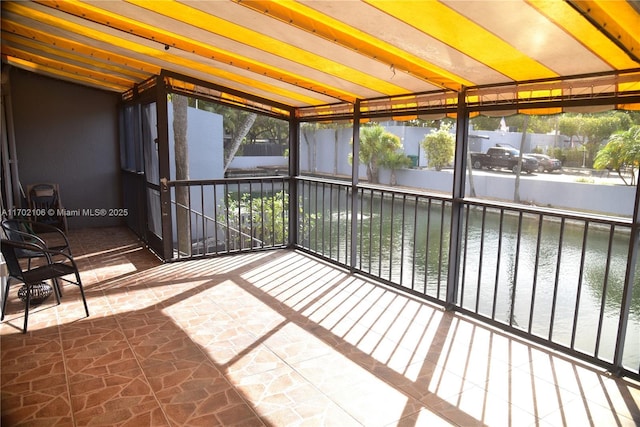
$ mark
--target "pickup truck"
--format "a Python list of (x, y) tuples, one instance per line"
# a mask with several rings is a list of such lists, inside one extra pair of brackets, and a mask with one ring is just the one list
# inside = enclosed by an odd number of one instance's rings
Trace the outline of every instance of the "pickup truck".
[[(475, 169), (489, 168), (487, 169), (508, 169), (515, 173), (518, 171), (518, 160), (520, 154), (518, 150), (510, 147), (491, 147), (484, 153), (470, 153), (472, 167)], [(538, 169), (538, 161), (534, 158), (523, 154), (522, 159), (522, 171), (530, 174)]]

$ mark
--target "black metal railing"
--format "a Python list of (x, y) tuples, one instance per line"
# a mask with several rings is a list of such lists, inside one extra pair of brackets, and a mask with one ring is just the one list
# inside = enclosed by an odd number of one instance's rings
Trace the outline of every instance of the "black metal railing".
[[(627, 275), (630, 245), (635, 241), (630, 220), (584, 215), (573, 213), (475, 201), (460, 201), (462, 223), (457, 283), (449, 283), (448, 270), (453, 201), (447, 197), (385, 187), (358, 185), (354, 193), (350, 183), (300, 177), (298, 184), (301, 216), (298, 246), (309, 252), (350, 268), (354, 271), (403, 289), (549, 346), (614, 370), (622, 370), (637, 377), (640, 369), (640, 276), (636, 273), (632, 283)], [(350, 227), (356, 227), (355, 258), (350, 258)], [(447, 286), (455, 286), (455, 301), (447, 301)], [(357, 213), (352, 223), (351, 194), (356, 198)], [(635, 292), (627, 292), (630, 285)]]
[[(354, 271), (459, 311), (543, 344), (608, 368), (640, 377), (640, 272), (629, 268), (631, 249), (637, 240), (630, 220), (471, 200), (454, 202), (450, 197), (401, 189), (369, 185), (353, 186), (350, 182), (304, 177), (295, 178), (296, 204), (290, 207), (290, 177), (170, 182), (174, 223), (174, 256), (178, 259), (293, 246)], [(189, 218), (189, 244), (181, 246), (185, 232), (175, 228), (182, 209), (183, 217)], [(297, 242), (290, 241), (289, 222), (291, 211), (297, 219)], [(450, 242), (452, 227), (458, 227), (459, 242)], [(460, 224), (452, 224), (453, 209), (459, 209)], [(456, 247), (460, 253), (450, 258), (449, 248)], [(449, 265), (451, 258), (460, 263), (452, 270)], [(457, 279), (449, 277), (451, 271), (458, 271)]]
[(269, 177), (267, 178), (247, 178), (193, 181), (173, 181), (169, 183), (171, 190), (173, 245), (174, 260), (197, 257), (284, 247), (288, 246), (288, 219), (289, 215), (288, 186), (288, 177)]
[[(635, 283), (626, 282), (627, 263), (632, 234), (631, 221), (520, 207), (508, 207), (476, 202), (466, 202), (464, 208), (461, 272), (456, 304), (462, 311), (499, 325), (519, 334), (580, 357), (610, 367), (618, 356), (626, 368), (637, 375), (640, 368), (640, 299), (637, 291), (632, 301), (625, 301), (625, 286), (640, 288), (639, 278), (636, 274)], [(631, 319), (627, 330), (628, 345), (621, 349), (619, 345), (621, 318)]]

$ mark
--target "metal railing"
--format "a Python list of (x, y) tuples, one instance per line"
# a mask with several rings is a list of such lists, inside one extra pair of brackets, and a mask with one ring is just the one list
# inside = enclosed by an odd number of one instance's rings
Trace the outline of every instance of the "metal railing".
[(173, 252), (175, 260), (273, 248), (280, 248), (288, 246), (288, 217), (289, 213), (288, 196), (288, 177), (270, 177), (266, 178), (249, 178), (191, 181), (170, 181), (172, 210)]
[[(640, 277), (636, 276), (633, 283), (628, 282), (627, 271), (632, 232), (630, 221), (519, 207), (497, 206), (489, 203), (465, 202), (464, 207), (462, 254), (456, 305), (462, 311), (549, 346), (616, 370), (616, 360), (637, 376), (640, 368), (640, 301), (637, 294), (634, 302), (625, 299), (627, 285), (640, 289)], [(626, 331), (621, 330), (623, 319), (630, 319)], [(627, 346), (621, 346), (626, 338)]]
[[(630, 265), (631, 249), (637, 239), (631, 220), (596, 216), (471, 200), (459, 201), (457, 206), (450, 197), (394, 188), (365, 185), (352, 186), (349, 182), (303, 177), (296, 178), (296, 204), (289, 207), (289, 177), (272, 177), (203, 181), (171, 182), (174, 219), (181, 209), (190, 220), (190, 246), (180, 248), (180, 231), (174, 226), (174, 255), (178, 259), (293, 246), (372, 278), (477, 318), (516, 334), (627, 375), (640, 377), (640, 268)], [(290, 211), (297, 220), (297, 242), (290, 242), (289, 232)], [(450, 236), (453, 226), (459, 226), (459, 243), (451, 246)], [(453, 209), (460, 209), (461, 224), (452, 224)], [(181, 204), (176, 201), (180, 187), (189, 189)], [(459, 255), (450, 258), (450, 247), (458, 247)], [(450, 259), (459, 264), (452, 270), (449, 265)], [(457, 279), (449, 277), (451, 271), (458, 272)]]
[[(458, 282), (452, 284), (448, 274), (451, 222), (453, 205), (452, 198), (385, 187), (358, 185), (355, 193), (349, 183), (315, 179), (301, 178), (297, 182), (301, 211), (299, 248), (350, 268), (354, 271), (457, 310), (529, 339), (611, 369), (638, 377), (640, 372), (640, 274), (628, 276), (628, 265), (631, 245), (636, 241), (630, 220), (584, 215), (573, 213), (468, 200), (460, 202), (462, 220), (459, 247)], [(350, 257), (350, 229), (356, 226), (355, 259)], [(352, 193), (357, 200), (357, 212), (353, 223), (350, 199)], [(455, 286), (455, 300), (447, 301), (448, 286)]]

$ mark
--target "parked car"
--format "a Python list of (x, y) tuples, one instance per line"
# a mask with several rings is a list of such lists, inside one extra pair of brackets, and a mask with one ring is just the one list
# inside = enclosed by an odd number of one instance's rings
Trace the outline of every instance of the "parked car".
[(538, 162), (538, 172), (551, 172), (562, 169), (562, 164), (560, 160), (556, 159), (544, 154), (528, 153), (525, 155), (536, 158)]
[[(498, 169), (505, 168), (510, 170), (515, 173), (517, 172), (520, 153), (517, 149), (509, 147), (491, 147), (484, 153), (470, 153), (472, 168), (477, 169), (485, 168), (492, 169)], [(522, 171), (530, 174), (538, 170), (538, 162), (535, 158), (531, 157), (527, 154), (522, 156)]]

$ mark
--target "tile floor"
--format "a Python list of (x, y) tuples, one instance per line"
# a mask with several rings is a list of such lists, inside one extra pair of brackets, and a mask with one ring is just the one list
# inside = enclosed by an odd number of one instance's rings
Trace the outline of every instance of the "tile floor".
[(1, 330), (1, 426), (349, 426), (631, 426), (640, 424), (640, 386), (627, 379), (616, 379), (597, 369), (513, 337), (353, 275), (294, 251), (263, 252), (181, 263), (161, 264), (124, 228), (71, 231), (72, 246), (81, 269), (92, 316), (85, 319), (77, 290), (67, 286), (61, 306), (45, 303), (31, 314), (28, 335), (21, 334), (22, 309), (13, 290)]

